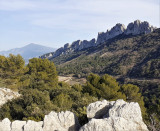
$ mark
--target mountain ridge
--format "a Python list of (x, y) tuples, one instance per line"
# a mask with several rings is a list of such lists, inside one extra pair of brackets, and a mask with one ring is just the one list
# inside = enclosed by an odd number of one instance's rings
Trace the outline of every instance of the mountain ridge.
[(53, 51), (57, 50), (56, 49), (49, 47), (44, 46), (42, 45), (31, 43), (23, 47), (11, 49), (7, 51), (0, 51), (0, 55), (9, 56), (9, 54), (13, 54), (15, 55), (20, 54), (27, 62), (28, 60), (29, 59), (35, 57), (40, 57), (38, 56), (48, 52)]
[(147, 34), (135, 35), (137, 36), (129, 35), (125, 36), (127, 35), (122, 34), (103, 43), (96, 46), (79, 51), (71, 53), (67, 55), (61, 55), (57, 57), (49, 59), (52, 61), (56, 64), (59, 75), (64, 75), (75, 74), (77, 77), (78, 73), (81, 77), (84, 77), (91, 72), (99, 74), (104, 74), (106, 73), (114, 76), (118, 76), (118, 75), (126, 77), (127, 76), (132, 77), (143, 78), (141, 77), (150, 78), (156, 78), (154, 79), (160, 78), (160, 76), (158, 72), (160, 72), (160, 65), (159, 67), (160, 60), (159, 56), (160, 48), (160, 29), (157, 29), (151, 33)]
[(85, 40), (82, 41), (80, 40), (75, 41), (71, 44), (68, 43), (64, 45), (65, 46), (58, 49), (54, 52), (52, 52), (45, 54), (39, 57), (42, 58), (46, 58), (51, 59), (64, 54), (69, 54), (75, 51), (77, 51), (85, 49), (96, 46), (104, 42), (117, 36), (121, 34), (130, 35), (130, 34), (135, 35), (143, 34), (147, 34), (154, 31), (157, 28), (152, 26), (146, 21), (142, 22), (139, 20), (137, 20), (128, 24), (127, 28), (126, 29), (125, 25), (119, 23), (117, 24), (112, 28), (106, 32), (99, 32), (96, 40), (94, 37), (93, 39), (89, 41)]

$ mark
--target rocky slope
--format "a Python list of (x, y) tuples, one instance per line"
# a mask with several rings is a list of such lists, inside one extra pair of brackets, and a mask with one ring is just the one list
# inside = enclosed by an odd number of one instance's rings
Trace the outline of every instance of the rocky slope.
[(64, 45), (64, 47), (59, 48), (59, 49), (54, 52), (53, 52), (40, 56), (42, 58), (47, 58), (49, 59), (54, 58), (63, 54), (69, 54), (75, 51), (79, 51), (87, 48), (96, 46), (110, 39), (122, 34), (128, 35), (133, 34), (131, 35), (136, 35), (144, 33), (145, 34), (152, 32), (155, 28), (152, 26), (147, 22), (146, 21), (142, 22), (139, 20), (137, 20), (132, 23), (129, 24), (126, 29), (125, 25), (119, 23), (114, 26), (111, 30), (107, 30), (107, 32), (102, 32), (98, 33), (97, 41), (96, 39), (89, 40), (91, 41), (83, 40), (84, 41), (79, 40), (75, 41), (71, 44), (68, 43)]
[(0, 122), (0, 131), (79, 131), (130, 131), (148, 131), (147, 127), (144, 123), (142, 119), (140, 107), (139, 107), (138, 103), (133, 103), (135, 102), (128, 103), (122, 100), (113, 101), (109, 102), (109, 101), (104, 100), (102, 101), (98, 101), (94, 103), (91, 103), (87, 108), (87, 116), (89, 120), (89, 122), (83, 126), (81, 128), (80, 126), (76, 116), (71, 112), (69, 111), (57, 113), (52, 111), (50, 114), (45, 116), (44, 121), (37, 122), (29, 120), (27, 122), (25, 121), (19, 121), (17, 120), (12, 122), (7, 118), (6, 118)]
[(62, 55), (49, 60), (53, 61), (56, 64), (59, 75), (64, 75), (64, 76), (72, 74), (77, 75), (75, 76), (86, 77), (89, 73), (106, 74), (112, 75), (114, 76), (134, 78), (159, 79), (160, 77), (160, 29), (157, 29), (152, 32), (153, 33), (136, 35), (137, 36), (129, 35), (127, 36), (123, 34), (116, 37), (94, 47), (79, 51), (74, 52), (67, 55)]
[(0, 107), (4, 104), (9, 100), (11, 100), (20, 96), (21, 95), (17, 92), (15, 92), (9, 89), (5, 88), (0, 88)]

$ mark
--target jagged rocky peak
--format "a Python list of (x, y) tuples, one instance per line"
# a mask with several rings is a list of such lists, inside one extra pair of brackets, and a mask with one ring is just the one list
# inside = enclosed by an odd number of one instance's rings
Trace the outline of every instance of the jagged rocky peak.
[(152, 32), (155, 28), (152, 26), (146, 21), (142, 22), (139, 20), (137, 20), (133, 22), (128, 25), (126, 31), (125, 29), (125, 34), (128, 34), (126, 35), (130, 34), (135, 35), (143, 33), (146, 33), (144, 34)]
[(94, 46), (95, 46), (96, 42), (96, 39), (93, 39), (89, 41), (85, 40), (81, 41), (80, 45), (78, 49), (79, 50), (80, 50)]
[(113, 38), (119, 35), (124, 33), (126, 35), (133, 34), (131, 35), (136, 35), (144, 33), (146, 34), (152, 32), (153, 32), (154, 29), (157, 29), (155, 28), (148, 23), (147, 21), (142, 22), (139, 20), (137, 20), (133, 22), (128, 24), (127, 28), (126, 29), (125, 25), (119, 23), (115, 25), (112, 29), (106, 32), (104, 32), (98, 33), (97, 41), (96, 45), (97, 45), (106, 41), (109, 39)]
[(71, 44), (70, 48), (75, 51), (76, 50), (80, 50), (94, 46), (95, 46), (96, 41), (97, 40), (93, 39), (89, 41), (85, 40), (82, 40), (84, 41), (78, 40), (76, 41)]
[(126, 28), (125, 25), (119, 23), (117, 24), (109, 31), (107, 31), (107, 34), (111, 36), (109, 37), (114, 37), (124, 32)]
[(93, 39), (89, 41), (85, 40), (82, 41), (80, 40), (75, 41), (71, 44), (67, 43), (64, 45), (65, 46), (58, 49), (54, 52), (50, 53), (40, 56), (40, 58), (44, 59), (45, 58), (49, 58), (47, 59), (53, 58), (59, 56), (63, 54), (68, 54), (74, 51), (77, 51), (91, 47), (96, 45), (96, 39)]
[(110, 29), (112, 30), (107, 30), (107, 32), (102, 32), (98, 33), (98, 35), (96, 45), (97, 45), (104, 42), (109, 39), (113, 38), (123, 33), (126, 29), (125, 25), (119, 23), (117, 24), (112, 28)]
[(114, 26), (114, 27), (109, 30), (108, 30), (105, 32), (99, 32), (98, 35), (97, 40), (95, 39), (89, 40), (91, 41), (83, 40), (84, 41), (79, 40), (75, 41), (71, 44), (68, 43), (64, 45), (65, 46), (60, 48), (54, 52), (46, 54), (40, 57), (43, 58), (53, 58), (59, 56), (63, 54), (67, 54), (71, 53), (75, 51), (79, 51), (90, 47), (96, 46), (105, 42), (108, 40), (113, 38), (119, 35), (123, 34), (128, 35), (133, 34), (131, 35), (136, 35), (144, 33), (145, 34), (149, 33), (155, 30), (156, 29), (147, 22), (146, 21), (142, 22), (139, 20), (137, 20), (133, 22), (128, 24), (127, 28), (126, 29), (125, 25), (119, 23)]
[(71, 45), (72, 50), (78, 50), (79, 47), (81, 43), (81, 40), (76, 40), (78, 41), (74, 41)]
[(64, 50), (68, 49), (70, 46), (69, 42), (68, 44), (67, 42), (64, 46)]

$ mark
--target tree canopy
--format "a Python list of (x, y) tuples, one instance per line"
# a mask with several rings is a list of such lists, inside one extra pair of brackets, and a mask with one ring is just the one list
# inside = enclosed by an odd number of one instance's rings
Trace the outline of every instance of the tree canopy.
[[(96, 74), (92, 74), (88, 75), (86, 85), (81, 85), (77, 84), (72, 86), (64, 82), (58, 82), (58, 77), (56, 69), (54, 63), (46, 59), (34, 58), (29, 61), (28, 65), (25, 66), (24, 59), (19, 55), (15, 56), (11, 55), (8, 57), (0, 56), (0, 70), (1, 74), (0, 79), (6, 83), (6, 87), (9, 88), (13, 87), (17, 89), (21, 95), (19, 98), (13, 100), (8, 102), (2, 106), (0, 114), (0, 119), (7, 117), (12, 120), (18, 119), (21, 120), (26, 120), (30, 119), (38, 121), (43, 120), (45, 114), (47, 114), (53, 110), (58, 112), (63, 111), (69, 110), (75, 113), (78, 117), (81, 124), (85, 124), (88, 120), (86, 114), (86, 107), (91, 103), (102, 99), (111, 100), (123, 99), (129, 102), (138, 102), (140, 105), (143, 113), (145, 116), (145, 110), (143, 98), (140, 92), (139, 87), (131, 84), (119, 84), (116, 79), (111, 76), (107, 74), (100, 76)], [(7, 83), (8, 80), (11, 83)]]

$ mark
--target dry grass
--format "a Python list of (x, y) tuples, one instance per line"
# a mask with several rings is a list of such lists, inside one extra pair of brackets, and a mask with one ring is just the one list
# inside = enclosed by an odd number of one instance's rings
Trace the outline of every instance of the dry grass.
[(86, 84), (86, 79), (84, 78), (78, 78), (70, 76), (60, 76), (58, 77), (59, 81), (62, 81), (67, 83), (71, 85), (78, 84), (82, 84), (82, 86), (85, 82)]

